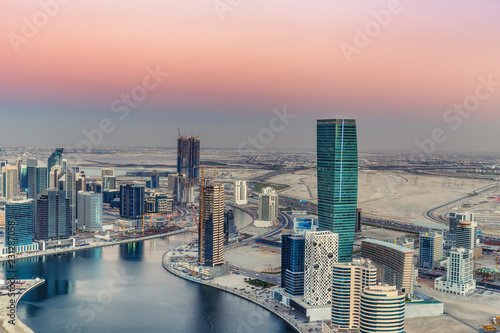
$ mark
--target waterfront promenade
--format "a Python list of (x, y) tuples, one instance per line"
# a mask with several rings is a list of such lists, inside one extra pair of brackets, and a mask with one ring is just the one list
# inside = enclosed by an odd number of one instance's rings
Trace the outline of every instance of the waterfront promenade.
[[(226, 286), (218, 284), (210, 280), (201, 280), (191, 276), (189, 276), (178, 270), (172, 266), (169, 257), (169, 251), (162, 256), (162, 264), (165, 269), (172, 274), (177, 276), (183, 279), (215, 288), (219, 289), (245, 299), (253, 303), (258, 305), (279, 317), (286, 322), (296, 331), (300, 333), (305, 332), (309, 332), (309, 328), (317, 327), (314, 324), (302, 323), (290, 315), (285, 311), (281, 310), (281, 308), (275, 308), (273, 303), (269, 303), (262, 297), (257, 295), (247, 294), (236, 288), (230, 288)], [(321, 328), (321, 325), (317, 326)]]
[[(95, 248), (111, 246), (128, 243), (137, 242), (153, 239), (159, 238), (166, 237), (190, 231), (189, 229), (183, 228), (184, 229), (177, 230), (170, 232), (158, 234), (139, 237), (126, 239), (118, 241), (97, 241), (89, 245), (74, 247), (52, 249), (30, 253), (16, 254), (16, 260), (28, 258), (44, 256), (64, 253), (69, 252), (85, 250)], [(8, 255), (0, 256), (0, 262), (4, 262), (9, 260)]]
[[(33, 332), (30, 328), (20, 321), (20, 320), (17, 316), (17, 304), (23, 296), (46, 281), (43, 279), (38, 279), (34, 280), (19, 280), (24, 283), (22, 285), (22, 290), (16, 291), (14, 298), (10, 297), (6, 290), (2, 290), (2, 294), (0, 296), (0, 332), (11, 333), (31, 333)], [(8, 316), (10, 312), (8, 308), (11, 303), (11, 299), (14, 299), (15, 301), (16, 312), (14, 320), (14, 325), (8, 322), (13, 320)]]

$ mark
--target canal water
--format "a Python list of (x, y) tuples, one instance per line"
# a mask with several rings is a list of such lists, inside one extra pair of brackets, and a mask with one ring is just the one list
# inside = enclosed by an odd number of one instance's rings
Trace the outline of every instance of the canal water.
[[(161, 265), (162, 255), (169, 249), (192, 241), (194, 234), (186, 233), (164, 238), (132, 243), (17, 261), (16, 266), (18, 277), (28, 279), (39, 277), (46, 279), (46, 283), (31, 292), (22, 299), (18, 306), (18, 317), (37, 333), (78, 332), (144, 332), (235, 333), (294, 332), (285, 322), (262, 308), (238, 297), (218, 290), (181, 279), (170, 274)], [(2, 262), (2, 273), (6, 273), (6, 266)], [(240, 225), (246, 224), (238, 218)], [(249, 218), (245, 213), (241, 218)]]

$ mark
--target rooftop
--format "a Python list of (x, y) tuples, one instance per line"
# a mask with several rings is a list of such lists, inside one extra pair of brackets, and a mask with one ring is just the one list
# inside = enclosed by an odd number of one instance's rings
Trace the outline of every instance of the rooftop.
[(371, 239), (365, 239), (361, 241), (363, 242), (361, 243), (365, 242), (374, 244), (386, 247), (405, 253), (412, 253), (415, 251), (414, 250), (398, 245), (379, 240)]

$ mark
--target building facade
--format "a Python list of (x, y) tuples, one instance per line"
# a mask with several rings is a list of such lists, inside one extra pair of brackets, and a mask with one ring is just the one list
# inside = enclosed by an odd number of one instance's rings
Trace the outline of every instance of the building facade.
[(77, 215), (78, 219), (78, 227), (83, 230), (93, 232), (102, 232), (103, 199), (102, 194), (98, 193), (86, 192), (79, 192), (77, 202), (78, 200), (78, 211)]
[(401, 291), (406, 294), (413, 294), (414, 282), (415, 275), (413, 263), (414, 254), (413, 250), (394, 244), (383, 241), (371, 239), (366, 239), (361, 242), (361, 256), (371, 260), (377, 267), (378, 280), (384, 283), (395, 286)]
[(383, 332), (404, 333), (405, 325), (405, 294), (400, 292), (396, 287), (384, 285), (376, 285), (364, 288), (360, 300), (360, 332), (364, 333)]
[(224, 264), (223, 250), (224, 240), (224, 219), (225, 207), (224, 185), (206, 184), (203, 186), (201, 207), (200, 212), (199, 245), (199, 261), (201, 265), (213, 267), (219, 266)]
[(235, 185), (234, 194), (235, 204), (240, 205), (246, 205), (248, 201), (247, 198), (247, 186), (246, 181), (235, 181)]
[(419, 237), (419, 268), (424, 269), (434, 269), (436, 263), (442, 259), (443, 255), (443, 238), (442, 234), (435, 232), (431, 232), (427, 233), (421, 233)]
[(259, 214), (258, 219), (261, 221), (265, 221), (273, 223), (277, 220), (278, 216), (278, 196), (273, 188), (269, 187), (264, 188), (259, 196)]
[(182, 136), (178, 138), (177, 151), (177, 173), (185, 174), (188, 179), (195, 179), (199, 178), (200, 154), (200, 140), (194, 137), (187, 138)]
[(146, 193), (146, 205), (145, 210), (149, 213), (156, 213), (171, 214), (173, 210), (173, 197), (170, 193), (158, 192)]
[(333, 326), (343, 329), (359, 329), (360, 325), (360, 297), (364, 288), (375, 285), (377, 280), (377, 267), (368, 259), (355, 259), (350, 263), (338, 263), (333, 265), (333, 280), (332, 303), (332, 313), (331, 322)]
[[(33, 245), (33, 234), (35, 218), (34, 204), (34, 200), (30, 199), (24, 199), (22, 200), (10, 200), (6, 201), (5, 210), (5, 240), (4, 245), (9, 246), (22, 247), (19, 249), (24, 249), (24, 247)], [(14, 239), (15, 244), (8, 244)]]
[(474, 279), (474, 257), (472, 249), (458, 248), (455, 247), (451, 249), (448, 260), (448, 268), (446, 277), (440, 277), (435, 280), (434, 288), (439, 291), (465, 296), (473, 293), (476, 289), (476, 282)]
[(459, 248), (472, 249), (476, 247), (477, 239), (477, 221), (467, 221), (461, 220), (456, 228), (456, 247)]
[(2, 187), (0, 187), (0, 194), (4, 194), (0, 196), (4, 196), (6, 200), (11, 200), (18, 196), (18, 170), (17, 166), (11, 165), (7, 165), (2, 168), (3, 172), (0, 169), (0, 177), (2, 177)]
[(48, 170), (46, 165), (36, 159), (27, 159), (27, 197), (30, 199), (37, 199), (37, 195), (41, 193), (48, 187)]
[(48, 189), (38, 196), (36, 210), (35, 240), (58, 240), (67, 239), (73, 236), (73, 226), (70, 213), (70, 206), (69, 201), (64, 190)]
[(317, 120), (317, 172), (318, 194), (318, 217), (319, 231), (330, 231), (339, 235), (339, 262), (351, 262), (357, 215), (358, 175), (358, 161), (357, 144), (356, 121), (351, 119)]
[(305, 236), (303, 232), (297, 233), (287, 231), (283, 231), (282, 238), (281, 270), (281, 288), (284, 288), (285, 292), (293, 296), (299, 296), (304, 294), (305, 254)]
[(145, 209), (145, 187), (141, 184), (129, 183), (131, 184), (126, 184), (120, 185), (120, 217), (128, 219), (136, 219), (144, 215)]
[(339, 236), (329, 231), (310, 231), (305, 233), (305, 262), (304, 285), (304, 302), (313, 306), (322, 306), (331, 304), (332, 298), (333, 265), (338, 262), (338, 256)]

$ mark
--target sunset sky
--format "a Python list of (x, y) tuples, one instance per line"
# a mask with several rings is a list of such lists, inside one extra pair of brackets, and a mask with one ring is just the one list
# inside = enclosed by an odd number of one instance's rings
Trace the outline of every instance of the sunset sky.
[[(110, 119), (115, 129), (103, 136), (103, 145), (158, 146), (174, 146), (178, 127), (192, 133), (200, 133), (203, 147), (236, 147), (250, 135), (256, 136), (262, 129), (270, 126), (274, 107), (297, 116), (266, 145), (266, 149), (286, 148), (315, 149), (315, 125), (318, 118), (348, 117), (357, 118), (360, 150), (412, 150), (416, 148), (415, 140), (429, 139), (434, 128), (442, 128), (448, 137), (436, 149), (446, 151), (498, 151), (500, 114), (500, 0), (459, 1), (455, 0), (424, 0), (402, 1), (397, 6), (391, 1), (365, 0), (296, 1), (292, 0), (219, 0), (219, 8), (231, 8), (222, 13), (215, 8), (214, 1), (128, 0), (66, 0), (54, 7), (55, 0), (2, 0), (0, 5), (0, 144), (73, 146), (86, 138), (82, 131), (96, 129), (103, 118)], [(142, 84), (148, 68), (158, 68), (170, 74), (122, 120), (112, 109), (113, 102)], [(488, 95), (469, 116), (456, 123), (443, 120), (446, 110), (474, 95), (478, 89)], [(371, 26), (369, 44), (358, 47), (348, 63), (340, 45), (356, 47), (355, 39), (357, 32)], [(373, 12), (391, 13), (384, 27), (375, 21)], [(482, 87), (481, 77), (498, 83), (491, 88)], [(52, 17), (42, 12), (43, 3), (53, 13)], [(392, 14), (387, 8), (398, 8)]]

